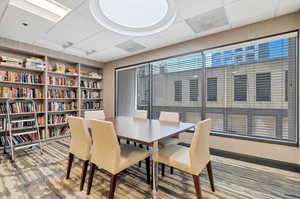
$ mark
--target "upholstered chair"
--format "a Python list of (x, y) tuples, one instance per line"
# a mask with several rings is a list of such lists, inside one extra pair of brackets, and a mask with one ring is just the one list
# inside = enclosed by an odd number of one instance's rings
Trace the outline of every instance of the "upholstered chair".
[[(173, 112), (160, 112), (160, 114), (159, 121), (164, 122), (171, 122), (178, 123), (180, 122), (179, 117), (179, 113)], [(165, 139), (159, 142), (159, 148), (162, 148), (167, 146), (171, 144), (177, 144), (179, 143), (179, 139), (176, 135), (176, 137), (173, 137)], [(162, 166), (161, 173), (162, 171), (162, 176), (164, 176), (165, 166), (164, 164), (160, 165)], [(170, 170), (171, 174), (173, 174), (173, 167), (171, 167)]]
[(150, 184), (150, 155), (148, 151), (131, 145), (120, 145), (118, 141), (116, 133), (112, 122), (96, 120), (90, 120), (92, 134), (93, 144), (91, 152), (91, 166), (88, 184), (87, 194), (90, 194), (93, 178), (96, 166), (107, 171), (112, 175), (111, 180), (109, 196), (109, 199), (113, 199), (116, 185), (117, 175), (122, 171), (128, 168), (142, 160), (146, 160), (147, 179), (147, 183)]
[(85, 111), (84, 116), (85, 120), (87, 120), (88, 127), (89, 125), (90, 127), (89, 123), (89, 120), (94, 120), (92, 119), (101, 120), (105, 120), (105, 114), (103, 110), (99, 110), (95, 111)]
[(80, 191), (82, 191), (84, 187), (84, 184), (88, 166), (89, 161), (91, 153), (90, 154), (91, 148), (91, 139), (86, 122), (83, 118), (71, 116), (69, 118), (68, 116), (68, 121), (70, 129), (71, 134), (71, 138), (69, 152), (69, 159), (67, 171), (66, 179), (69, 179), (72, 166), (72, 161), (73, 163), (74, 156), (79, 159), (84, 161), (82, 169), (80, 188)]
[(211, 120), (207, 119), (198, 123), (195, 127), (195, 130), (190, 148), (178, 145), (169, 145), (159, 150), (158, 156), (154, 157), (154, 161), (155, 160), (159, 162), (173, 167), (188, 173), (193, 176), (194, 184), (197, 196), (198, 199), (202, 198), (200, 185), (199, 176), (202, 170), (206, 167), (207, 169), (212, 191), (215, 191), (214, 186), (210, 155), (209, 148), (209, 133), (211, 129)]

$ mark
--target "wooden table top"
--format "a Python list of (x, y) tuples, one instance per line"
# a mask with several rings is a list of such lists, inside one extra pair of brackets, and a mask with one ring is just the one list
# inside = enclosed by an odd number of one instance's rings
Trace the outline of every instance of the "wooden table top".
[(137, 119), (130, 117), (117, 117), (113, 118), (108, 118), (105, 120), (113, 122), (118, 137), (144, 144), (149, 145), (156, 141), (162, 140), (162, 139), (174, 136), (182, 132), (194, 127), (194, 123), (186, 123), (178, 122), (180, 123), (168, 122), (162, 122), (158, 120), (141, 119)]

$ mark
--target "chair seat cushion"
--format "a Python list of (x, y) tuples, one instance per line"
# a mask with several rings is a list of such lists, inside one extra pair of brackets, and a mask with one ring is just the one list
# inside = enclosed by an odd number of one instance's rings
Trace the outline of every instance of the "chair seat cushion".
[(177, 145), (168, 145), (168, 146), (163, 148), (159, 150), (159, 153), (156, 161), (176, 168), (186, 172), (191, 173), (191, 164), (189, 152), (189, 148), (183, 146)]
[(139, 162), (140, 161), (145, 159), (150, 156), (149, 152), (147, 150), (133, 146), (131, 145), (124, 144), (120, 145), (121, 149), (121, 154), (119, 166), (117, 173)]

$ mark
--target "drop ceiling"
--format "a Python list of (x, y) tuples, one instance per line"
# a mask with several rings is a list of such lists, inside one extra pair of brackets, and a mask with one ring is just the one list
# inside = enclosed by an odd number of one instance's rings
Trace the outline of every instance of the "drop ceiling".
[[(286, 14), (294, 12), (300, 9), (300, 0), (174, 0), (177, 6), (177, 18), (174, 24), (166, 30), (157, 34), (143, 37), (133, 37), (121, 35), (110, 31), (98, 24), (91, 14), (88, 0), (55, 0), (73, 10), (57, 24), (8, 4), (8, 0), (0, 0), (0, 37), (3, 37), (40, 46), (70, 54), (102, 62), (107, 62), (162, 47), (214, 33), (253, 23)], [(22, 23), (27, 23), (29, 26), (23, 26)]]

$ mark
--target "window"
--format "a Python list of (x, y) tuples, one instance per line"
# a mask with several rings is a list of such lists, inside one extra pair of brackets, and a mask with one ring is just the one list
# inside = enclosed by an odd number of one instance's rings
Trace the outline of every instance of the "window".
[(247, 101), (247, 75), (237, 75), (235, 76), (234, 77), (234, 101)]
[(288, 71), (285, 71), (285, 100), (287, 103), (288, 99)]
[[(212, 132), (224, 135), (231, 135), (247, 137), (253, 139), (266, 139), (286, 143), (296, 143), (298, 139), (297, 119), (297, 101), (298, 91), (295, 82), (298, 76), (296, 72), (297, 66), (297, 34), (291, 33), (265, 38), (213, 49), (183, 56), (174, 57), (147, 63), (147, 67), (140, 68), (141, 77), (135, 73), (126, 74), (124, 68), (117, 73), (117, 100), (122, 100), (117, 114), (130, 115), (124, 113), (133, 106), (128, 106), (137, 103), (140, 109), (149, 110), (149, 114), (152, 119), (158, 119), (160, 111), (178, 112), (181, 116), (181, 122), (196, 122), (206, 118), (212, 118)], [(137, 100), (132, 104), (132, 96), (127, 87), (128, 81), (132, 93), (136, 93)], [(130, 78), (138, 78), (137, 81), (129, 81)], [(126, 104), (122, 102), (128, 98)], [(132, 86), (137, 83), (137, 87)], [(202, 103), (204, 99), (206, 103)]]
[(174, 96), (176, 102), (177, 101), (182, 101), (182, 82), (181, 80), (179, 81), (175, 81), (174, 85), (175, 91), (175, 98)]
[(189, 81), (190, 91), (190, 101), (198, 101), (198, 97), (199, 93), (198, 88), (199, 90), (198, 85), (198, 79), (194, 79)]
[(207, 78), (207, 101), (217, 101), (217, 77), (212, 77), (214, 78)]
[(256, 101), (271, 101), (271, 73), (259, 73), (261, 74), (256, 74)]

